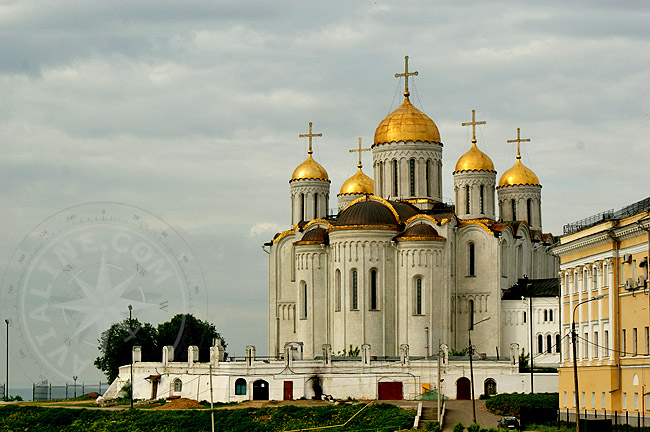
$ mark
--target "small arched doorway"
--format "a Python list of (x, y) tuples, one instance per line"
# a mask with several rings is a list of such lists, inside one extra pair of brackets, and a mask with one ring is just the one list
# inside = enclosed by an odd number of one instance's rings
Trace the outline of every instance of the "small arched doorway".
[(258, 380), (253, 383), (253, 400), (269, 400), (269, 383), (264, 380)]
[(457, 388), (457, 397), (455, 397), (459, 400), (469, 400), (471, 396), (470, 384), (470, 380), (466, 377), (462, 377), (457, 380), (456, 384)]
[(487, 378), (484, 382), (484, 394), (489, 396), (496, 395), (497, 393), (497, 386), (496, 381), (492, 378)]

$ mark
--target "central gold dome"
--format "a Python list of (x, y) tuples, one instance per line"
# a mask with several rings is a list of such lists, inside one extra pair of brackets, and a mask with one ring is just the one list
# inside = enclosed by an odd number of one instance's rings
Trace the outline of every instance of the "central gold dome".
[(372, 179), (362, 172), (361, 168), (358, 168), (357, 172), (342, 184), (339, 195), (354, 194), (370, 194), (370, 195), (374, 193), (374, 182)]
[(500, 178), (498, 187), (502, 187), (520, 185), (528, 185), (541, 186), (538, 178), (534, 172), (521, 163), (520, 159), (518, 158), (514, 166), (507, 170)]
[(309, 154), (307, 159), (296, 168), (292, 174), (291, 181), (295, 180), (304, 179), (314, 179), (325, 180), (329, 181), (328, 174), (324, 168), (313, 159), (311, 154)]
[(405, 97), (404, 101), (400, 106), (381, 121), (375, 132), (374, 139), (374, 144), (395, 142), (411, 140), (413, 141), (440, 142), (440, 136), (439, 131), (435, 123), (425, 114), (412, 105), (408, 97)]
[(492, 160), (476, 146), (476, 142), (475, 139), (472, 143), (472, 148), (463, 155), (458, 160), (453, 174), (463, 171), (490, 171), (495, 172)]

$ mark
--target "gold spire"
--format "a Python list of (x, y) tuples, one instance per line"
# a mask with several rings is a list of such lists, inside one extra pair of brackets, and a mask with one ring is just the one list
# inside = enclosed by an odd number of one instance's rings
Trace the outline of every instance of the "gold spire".
[(506, 171), (500, 178), (498, 187), (521, 185), (528, 185), (541, 186), (538, 178), (534, 172), (527, 167), (521, 162), (520, 145), (521, 142), (530, 142), (530, 139), (520, 139), (520, 128), (517, 128), (517, 138), (512, 140), (507, 140), (507, 143), (517, 143), (517, 153), (515, 165)]
[(312, 122), (309, 122), (309, 134), (299, 134), (299, 138), (309, 137), (309, 142), (308, 155), (307, 159), (296, 168), (292, 174), (291, 181), (302, 179), (316, 179), (329, 181), (328, 174), (325, 169), (312, 158), (312, 137), (322, 137), (322, 133), (318, 133), (316, 134), (312, 133)]
[(465, 171), (490, 171), (495, 172), (493, 162), (486, 154), (479, 150), (475, 143), (477, 143), (475, 129), (476, 125), (486, 124), (486, 121), (475, 121), (475, 110), (472, 109), (472, 122), (465, 122), (461, 123), (461, 126), (472, 126), (472, 147), (458, 160), (453, 173)]
[(339, 195), (352, 194), (363, 194), (370, 195), (374, 193), (374, 181), (364, 173), (362, 171), (361, 153), (364, 151), (370, 151), (370, 148), (363, 149), (361, 145), (362, 141), (362, 137), (358, 137), (358, 149), (352, 149), (348, 151), (352, 153), (357, 152), (358, 154), (358, 170), (354, 175), (345, 181), (341, 187)]
[(410, 95), (408, 87), (408, 77), (411, 76), (416, 76), (418, 75), (418, 71), (412, 72), (408, 72), (408, 61), (409, 57), (405, 55), (405, 72), (403, 73), (396, 73), (395, 76), (396, 78), (403, 77), (405, 78), (405, 89), (404, 96), (408, 98)]
[(348, 151), (352, 153), (357, 152), (358, 154), (358, 163), (357, 168), (362, 168), (361, 152), (366, 151), (371, 151), (371, 149), (369, 148), (363, 148), (362, 150), (362, 139), (360, 136), (358, 139), (358, 149), (351, 149)]

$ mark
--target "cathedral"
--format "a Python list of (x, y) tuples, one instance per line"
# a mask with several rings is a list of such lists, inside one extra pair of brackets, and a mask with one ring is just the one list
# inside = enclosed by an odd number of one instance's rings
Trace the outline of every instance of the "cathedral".
[[(521, 138), (519, 128), (516, 139), (507, 141), (517, 145), (517, 155), (513, 165), (498, 178), (491, 158), (479, 149), (475, 126), (486, 122), (474, 119), (461, 125), (472, 127), (472, 140), (468, 151), (456, 162), (453, 174), (455, 205), (444, 203), (442, 196), (443, 143), (436, 123), (411, 103), (407, 80), (418, 72), (408, 72), (408, 56), (404, 72), (395, 76), (404, 78), (405, 88), (403, 104), (378, 123), (371, 148), (352, 150), (359, 153), (358, 171), (342, 184), (338, 194), (338, 215), (327, 214), (331, 183), (326, 169), (312, 157), (312, 138), (321, 135), (312, 133), (312, 123), (307, 134), (309, 149), (306, 160), (295, 169), (289, 181), (291, 204), (291, 228), (275, 236), (267, 245), (269, 250), (269, 355), (281, 357), (286, 345), (299, 345), (305, 358), (320, 357), (328, 349), (335, 354), (366, 346), (378, 357), (399, 356), (402, 347), (407, 346), (413, 356), (435, 355), (441, 343), (458, 352), (467, 347), (470, 338), (477, 352), (493, 356), (508, 356), (511, 343), (504, 328), (513, 322), (525, 323), (527, 318), (506, 318), (502, 293), (523, 278), (550, 279), (557, 276), (558, 262), (549, 250), (557, 238), (542, 232), (541, 184), (536, 174), (521, 161), (520, 143), (530, 140)], [(372, 151), (374, 181), (362, 170), (361, 151)]]

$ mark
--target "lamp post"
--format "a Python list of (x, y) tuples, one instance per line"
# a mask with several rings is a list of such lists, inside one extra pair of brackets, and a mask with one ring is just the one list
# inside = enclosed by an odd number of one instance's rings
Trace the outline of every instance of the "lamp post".
[(574, 384), (575, 392), (576, 414), (576, 432), (580, 432), (580, 428), (579, 424), (580, 420), (580, 397), (578, 381), (577, 364), (577, 337), (575, 325), (575, 314), (577, 307), (583, 304), (591, 301), (600, 299), (606, 297), (603, 295), (599, 295), (579, 302), (574, 306), (572, 313), (572, 342), (573, 362)]
[(473, 351), (471, 339), (471, 332), (473, 329), (474, 325), (486, 321), (490, 319), (490, 316), (475, 323), (471, 321), (468, 331), (468, 337), (469, 345), (468, 350), (470, 365), (471, 390), (472, 405), (473, 417), (473, 423), (476, 424), (476, 417), (475, 402), (474, 389), (473, 370), (473, 366), (472, 357)]
[(428, 360), (430, 354), (429, 341), (429, 328), (427, 325), (425, 328), (425, 340), (426, 356)]
[(6, 370), (5, 393), (5, 398), (8, 399), (9, 395), (9, 340), (9, 320), (5, 318), (6, 328)]
[[(133, 379), (133, 353), (131, 350), (130, 367), (130, 408), (133, 409), (133, 384), (134, 386)], [(133, 335), (132, 324), (132, 305), (128, 304), (129, 316), (129, 331), (131, 335)]]
[(74, 396), (75, 400), (77, 396), (76, 389), (77, 391), (76, 387), (76, 383), (78, 376), (73, 376), (74, 384)]

